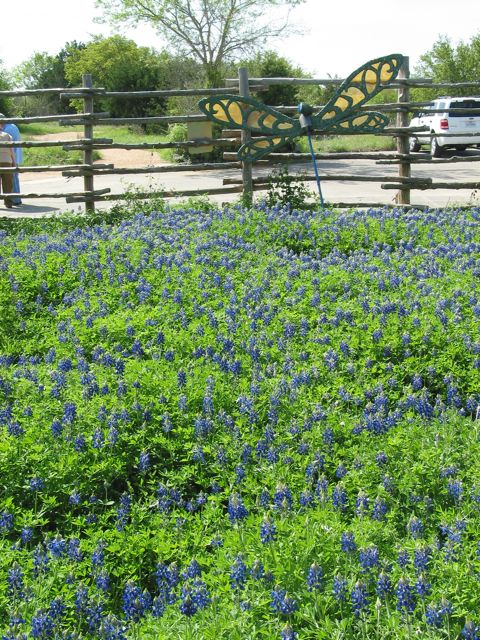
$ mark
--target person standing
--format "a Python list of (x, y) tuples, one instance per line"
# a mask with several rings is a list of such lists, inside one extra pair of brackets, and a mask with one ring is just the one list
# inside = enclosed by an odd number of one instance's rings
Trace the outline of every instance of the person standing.
[[(12, 123), (8, 123), (4, 125), (4, 131), (9, 134), (12, 138), (14, 142), (20, 141), (21, 139), (20, 131), (16, 125)], [(19, 147), (14, 147), (14, 153), (17, 166), (21, 165), (23, 161), (23, 148)], [(16, 171), (13, 175), (13, 186), (12, 193), (20, 193), (19, 175)], [(16, 197), (12, 199), (12, 203), (17, 206), (22, 204), (20, 197)]]
[[(10, 172), (2, 172), (2, 168), (16, 166), (16, 161), (13, 148), (0, 145), (0, 175), (1, 191), (4, 193), (13, 193), (13, 174)], [(4, 131), (4, 124), (0, 122), (0, 142), (13, 142), (12, 136)], [(12, 208), (13, 206), (12, 197), (9, 198), (5, 198), (5, 208)]]

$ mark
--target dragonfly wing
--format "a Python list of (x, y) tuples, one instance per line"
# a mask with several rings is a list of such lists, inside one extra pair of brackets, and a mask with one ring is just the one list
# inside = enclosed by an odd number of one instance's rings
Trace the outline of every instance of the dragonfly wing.
[(242, 129), (247, 129), (253, 132), (268, 135), (295, 136), (301, 134), (298, 120), (285, 115), (251, 98), (225, 94), (218, 96), (213, 96), (203, 99), (199, 103), (200, 110), (211, 120), (221, 125)]
[(338, 90), (318, 114), (313, 117), (315, 128), (321, 129), (329, 127), (328, 125), (344, 119), (381, 91), (384, 85), (392, 82), (396, 79), (404, 59), (401, 54), (391, 54), (368, 62), (353, 72), (341, 85)]
[(327, 129), (330, 131), (347, 131), (356, 132), (361, 131), (366, 133), (373, 132), (377, 132), (383, 129), (388, 124), (389, 120), (386, 116), (378, 112), (363, 111), (349, 116), (338, 121)]
[(237, 153), (237, 156), (239, 160), (252, 162), (258, 160), (283, 146), (289, 139), (289, 137), (280, 137), (278, 138), (254, 138), (241, 146)]

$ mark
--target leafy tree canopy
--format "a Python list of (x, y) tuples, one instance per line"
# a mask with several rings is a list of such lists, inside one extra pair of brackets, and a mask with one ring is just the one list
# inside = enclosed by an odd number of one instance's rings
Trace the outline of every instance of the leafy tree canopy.
[(171, 45), (174, 51), (191, 57), (200, 63), (204, 71), (207, 83), (211, 86), (221, 86), (225, 62), (237, 59), (242, 55), (259, 49), (268, 41), (285, 33), (288, 27), (288, 17), (280, 21), (269, 21), (266, 16), (272, 15), (272, 9), (283, 6), (289, 9), (302, 3), (305, 0), (96, 0), (97, 6), (103, 10), (103, 19), (117, 26), (145, 22), (153, 26), (162, 38)]
[[(470, 42), (461, 41), (457, 46), (453, 45), (449, 37), (445, 36), (440, 36), (431, 49), (420, 57), (420, 61), (413, 71), (416, 76), (432, 78), (436, 82), (462, 82), (477, 81), (480, 76), (480, 33), (471, 38)], [(438, 90), (418, 89), (411, 92), (415, 99), (430, 99), (438, 96)], [(480, 90), (472, 87), (471, 89), (461, 88), (453, 88), (448, 90), (449, 95), (477, 95)]]
[[(301, 68), (294, 65), (286, 58), (280, 56), (275, 52), (271, 50), (259, 53), (250, 60), (245, 63), (251, 77), (281, 77), (285, 78), (300, 77), (305, 77), (305, 73)], [(299, 87), (294, 85), (277, 85), (269, 87), (267, 91), (261, 92), (257, 97), (266, 104), (279, 106), (282, 105), (294, 105), (298, 103), (298, 91)]]
[[(82, 75), (88, 73), (93, 75), (94, 85), (103, 87), (108, 91), (138, 91), (171, 88), (180, 88), (193, 79), (199, 71), (191, 60), (171, 56), (166, 52), (159, 53), (149, 47), (140, 47), (132, 40), (116, 35), (108, 38), (97, 37), (83, 49), (70, 56), (65, 66), (65, 73), (68, 81), (73, 84), (81, 84)], [(120, 117), (152, 115), (160, 115), (165, 112), (166, 100), (155, 98), (138, 98), (115, 97), (98, 100), (98, 105), (101, 110), (109, 111), (112, 117)]]

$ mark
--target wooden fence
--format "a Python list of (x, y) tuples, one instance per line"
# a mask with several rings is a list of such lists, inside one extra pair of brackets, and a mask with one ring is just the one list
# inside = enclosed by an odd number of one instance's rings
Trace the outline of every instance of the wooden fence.
[[(108, 125), (196, 123), (208, 121), (204, 114), (150, 117), (110, 118), (108, 113), (94, 111), (95, 99), (100, 97), (145, 98), (160, 98), (194, 96), (202, 97), (227, 93), (247, 96), (253, 91), (261, 91), (273, 84), (294, 85), (319, 85), (338, 84), (342, 80), (293, 78), (249, 78), (246, 69), (241, 68), (238, 78), (226, 80), (226, 87), (215, 89), (165, 90), (127, 92), (109, 92), (93, 86), (91, 74), (83, 76), (83, 86), (78, 88), (5, 91), (0, 92), (0, 96), (11, 97), (45, 94), (56, 94), (62, 98), (83, 100), (83, 113), (1, 119), (0, 121), (21, 124), (57, 121), (61, 125), (83, 125), (83, 138), (64, 141), (25, 141), (0, 145), (28, 148), (35, 147), (62, 147), (65, 151), (78, 150), (83, 151), (83, 165), (41, 166), (21, 166), (18, 173), (41, 172), (60, 172), (65, 178), (83, 177), (83, 191), (58, 193), (20, 193), (21, 198), (63, 198), (68, 203), (84, 203), (87, 211), (93, 211), (96, 202), (121, 200), (127, 198), (147, 199), (158, 195), (165, 198), (238, 193), (248, 199), (254, 191), (266, 190), (269, 184), (268, 177), (252, 178), (252, 165), (237, 161), (235, 151), (240, 141), (245, 142), (249, 136), (248, 132), (225, 131), (221, 138), (203, 138), (181, 142), (117, 143), (113, 139), (95, 138), (95, 126)], [(339, 174), (321, 175), (322, 181), (379, 182), (382, 189), (396, 191), (396, 204), (409, 206), (412, 189), (480, 189), (480, 181), (458, 182), (435, 182), (430, 178), (412, 176), (412, 168), (421, 163), (480, 161), (480, 156), (454, 157), (433, 160), (429, 153), (409, 154), (409, 138), (412, 133), (426, 130), (409, 128), (410, 113), (431, 103), (410, 101), (410, 87), (429, 87), (445, 95), (450, 88), (479, 88), (480, 82), (462, 83), (436, 83), (426, 80), (410, 78), (407, 58), (396, 81), (387, 87), (397, 89), (397, 102), (373, 105), (375, 110), (395, 115), (396, 122), (377, 135), (392, 136), (396, 139), (396, 152), (316, 153), (317, 160), (368, 159), (380, 165), (398, 165), (398, 175), (367, 175)], [(207, 172), (227, 169), (239, 170), (239, 178), (223, 178), (223, 186), (207, 189), (150, 191), (129, 193), (111, 193), (110, 189), (95, 189), (95, 176), (109, 175), (158, 174), (181, 171)], [(166, 164), (154, 167), (118, 168), (110, 164), (94, 163), (94, 150), (111, 149), (132, 149), (155, 150), (171, 148), (191, 150), (209, 145), (224, 148), (223, 162), (191, 164)], [(309, 162), (311, 155), (299, 153), (272, 153), (267, 161), (260, 161), (260, 165), (276, 163)], [(375, 206), (383, 203), (339, 202), (335, 206)], [(296, 112), (296, 106), (274, 107), (285, 113)], [(303, 175), (291, 175), (290, 179), (304, 181), (316, 178)], [(16, 171), (5, 167), (2, 171)], [(314, 135), (332, 135), (327, 132)], [(3, 200), (8, 194), (1, 194)]]

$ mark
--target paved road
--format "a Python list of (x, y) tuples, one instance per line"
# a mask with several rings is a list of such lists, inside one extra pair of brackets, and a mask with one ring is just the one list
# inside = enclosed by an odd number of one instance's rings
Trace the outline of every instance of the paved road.
[[(122, 193), (137, 188), (144, 190), (187, 190), (221, 187), (223, 178), (239, 178), (239, 172), (235, 170), (217, 170), (206, 172), (182, 172), (125, 176), (95, 176), (95, 189), (110, 188), (112, 193)], [(396, 191), (384, 190), (376, 182), (323, 181), (322, 186), (325, 202), (356, 202), (393, 204)], [(480, 181), (480, 161), (448, 164), (420, 164), (412, 166), (412, 176), (417, 177), (430, 177), (435, 181)], [(22, 192), (31, 193), (71, 193), (83, 191), (83, 180), (79, 178), (65, 178), (58, 174), (39, 174), (31, 173), (21, 175)], [(0, 216), (24, 217), (34, 217), (69, 211), (83, 211), (84, 205), (66, 204), (64, 199), (48, 197), (44, 199), (24, 199), (24, 206), (8, 210), (0, 200)], [(320, 175), (337, 174), (380, 176), (397, 175), (396, 165), (379, 165), (367, 160), (319, 161)], [(442, 190), (428, 191), (414, 190), (410, 193), (412, 203), (421, 205), (442, 206), (461, 204), (480, 204), (480, 196), (470, 190)], [(238, 194), (211, 196), (212, 201), (221, 203), (238, 200)], [(312, 167), (308, 164), (290, 167), (290, 174), (299, 171), (312, 175)], [(265, 175), (270, 169), (254, 167), (254, 176)], [(468, 150), (456, 155), (480, 156), (480, 150)], [(96, 203), (97, 208), (103, 210), (112, 206), (111, 202)], [(315, 191), (315, 182), (307, 182), (309, 188)]]

